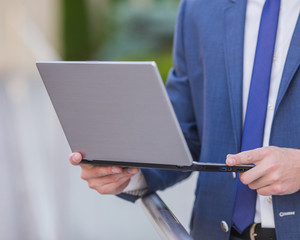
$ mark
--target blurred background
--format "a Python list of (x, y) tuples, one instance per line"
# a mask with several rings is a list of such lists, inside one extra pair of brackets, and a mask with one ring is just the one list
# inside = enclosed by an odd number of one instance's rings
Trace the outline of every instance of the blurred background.
[[(80, 168), (69, 165), (68, 156), (71, 152), (54, 111), (35, 66), (36, 60), (156, 60), (164, 81), (172, 64), (171, 54), (172, 40), (179, 0), (0, 0), (0, 152), (1, 156), (0, 179), (0, 239), (8, 240), (13, 239), (120, 239), (159, 239), (158, 235), (138, 203), (133, 204), (112, 196), (103, 196), (88, 188), (87, 184), (79, 178)], [(193, 202), (196, 175), (192, 175), (190, 179), (166, 191), (159, 194), (187, 229)]]

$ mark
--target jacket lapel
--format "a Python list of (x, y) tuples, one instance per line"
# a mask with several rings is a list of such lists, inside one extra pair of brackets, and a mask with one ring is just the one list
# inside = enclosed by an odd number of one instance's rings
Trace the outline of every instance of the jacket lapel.
[(294, 75), (299, 67), (300, 63), (300, 15), (299, 15), (292, 39), (289, 49), (286, 61), (284, 68), (280, 85), (276, 104), (275, 113), (276, 114), (277, 109), (283, 98)]
[(224, 48), (227, 79), (228, 85), (230, 105), (231, 111), (231, 115), (237, 150), (240, 151), (240, 145), (242, 133), (242, 101), (243, 67), (244, 32), (245, 19), (247, 0), (241, 0), (237, 1), (235, 0), (230, 0), (224, 12), (225, 34)]

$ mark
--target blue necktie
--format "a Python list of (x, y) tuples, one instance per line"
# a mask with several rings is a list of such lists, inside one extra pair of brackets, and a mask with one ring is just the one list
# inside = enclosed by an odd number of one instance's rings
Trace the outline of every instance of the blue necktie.
[[(262, 12), (258, 37), (252, 75), (248, 99), (246, 115), (244, 125), (241, 148), (241, 151), (251, 150), (262, 146), (268, 98), (271, 73), (276, 36), (280, 5), (280, 0), (266, 0)], [(243, 184), (238, 177), (234, 209), (232, 219), (233, 226), (237, 231), (241, 233), (254, 222), (256, 199), (256, 192), (248, 188), (248, 186)]]

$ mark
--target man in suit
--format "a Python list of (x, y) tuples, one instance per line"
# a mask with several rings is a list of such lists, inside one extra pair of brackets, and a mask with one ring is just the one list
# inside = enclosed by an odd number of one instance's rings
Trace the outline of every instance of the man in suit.
[[(191, 235), (196, 239), (300, 239), (300, 134), (300, 73), (299, 69), (300, 59), (300, 23), (299, 16), (300, 0), (182, 0), (180, 7), (174, 42), (174, 65), (167, 82), (167, 90), (193, 158), (197, 161), (222, 163), (226, 160), (227, 165), (254, 164), (254, 168), (236, 178), (228, 173), (218, 173), (200, 172), (197, 184), (195, 201), (191, 222)], [(164, 189), (188, 177), (190, 173), (164, 170), (124, 169), (117, 167), (82, 166), (82, 178), (88, 181), (90, 187), (103, 194), (118, 194), (122, 197), (132, 201), (142, 194)], [(71, 164), (80, 165), (81, 158), (80, 154), (74, 152), (70, 157)]]

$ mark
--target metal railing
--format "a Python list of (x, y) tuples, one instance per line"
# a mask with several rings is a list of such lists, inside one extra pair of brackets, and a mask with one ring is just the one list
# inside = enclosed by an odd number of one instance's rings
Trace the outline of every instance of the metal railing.
[(140, 203), (147, 214), (150, 217), (151, 221), (158, 232), (161, 238), (165, 240), (192, 240), (192, 238), (185, 229), (175, 216), (161, 199), (156, 193), (146, 196), (141, 199)]

